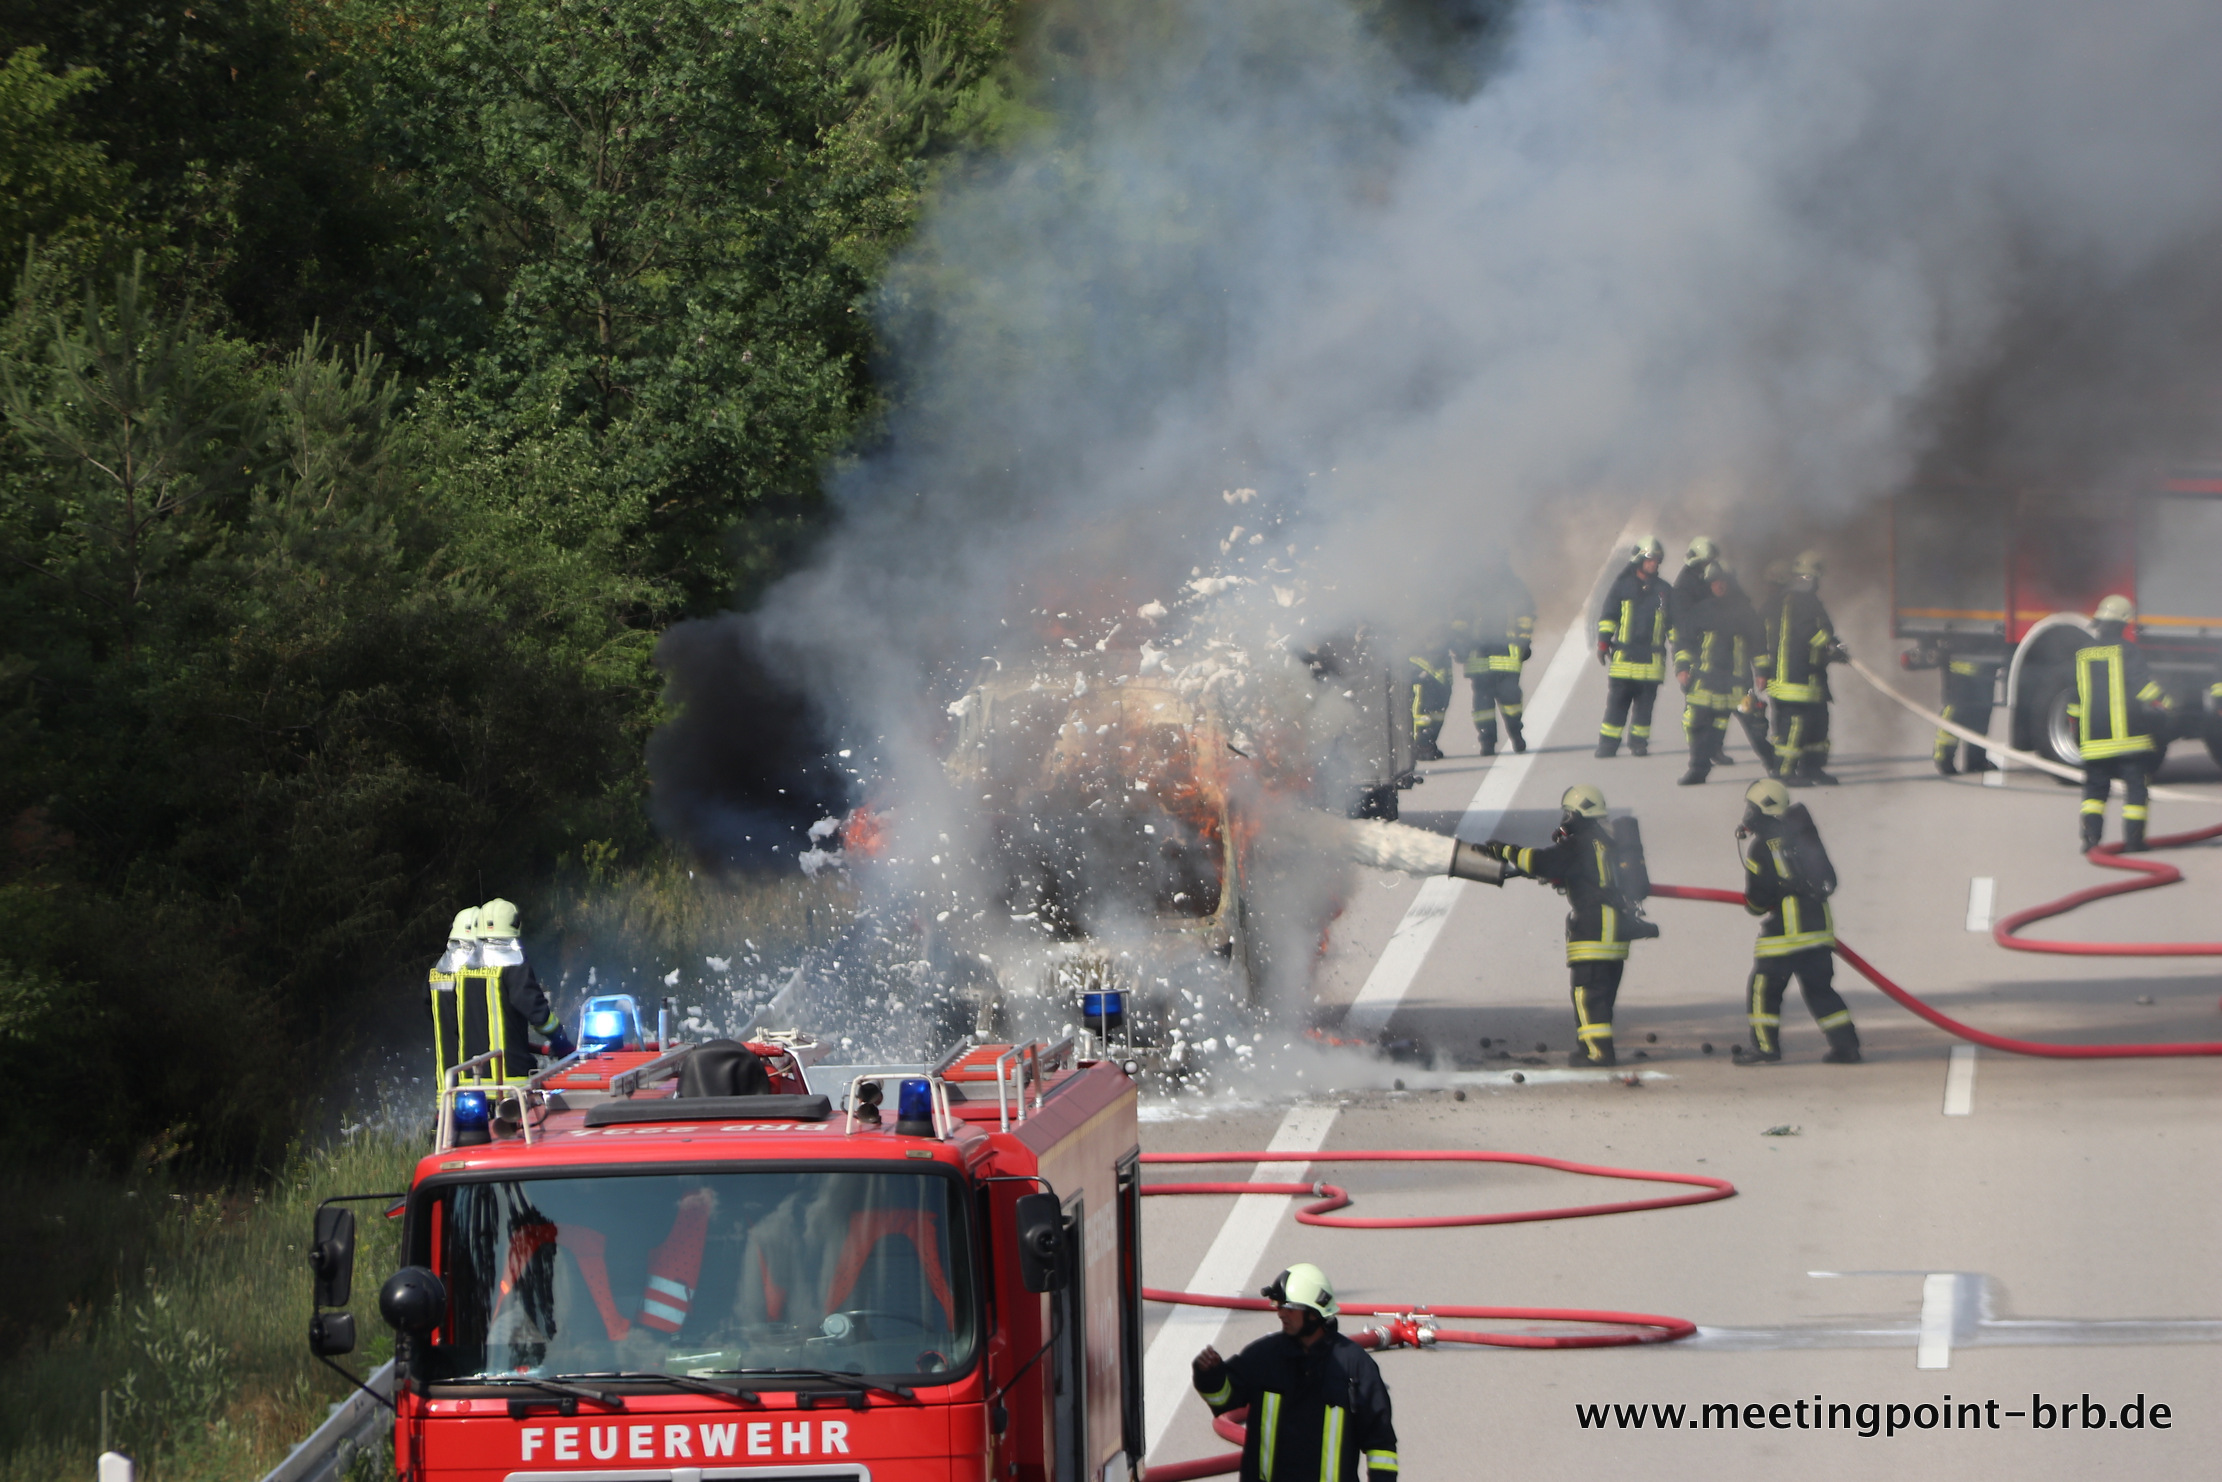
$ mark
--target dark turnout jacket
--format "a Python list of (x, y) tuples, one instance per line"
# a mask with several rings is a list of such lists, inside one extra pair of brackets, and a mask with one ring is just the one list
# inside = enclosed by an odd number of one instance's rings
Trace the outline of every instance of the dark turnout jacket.
[(1551, 884), (1568, 898), (1569, 910), (1566, 921), (1567, 963), (1624, 960), (1630, 951), (1625, 918), (1630, 904), (1623, 890), (1614, 861), (1614, 841), (1602, 821), (1583, 818), (1570, 823), (1550, 845), (1539, 847), (1519, 846), (1492, 840), (1484, 848), (1523, 874)]
[(1215, 1369), (1197, 1372), (1194, 1383), (1215, 1415), (1247, 1405), (1249, 1412), (1239, 1477), (1244, 1482), (1357, 1482), (1361, 1454), (1372, 1479), (1398, 1476), (1397, 1446), (1388, 1392), (1372, 1356), (1349, 1339), (1332, 1330), (1324, 1340), (1309, 1350), (1293, 1336), (1277, 1333), (1257, 1340)]

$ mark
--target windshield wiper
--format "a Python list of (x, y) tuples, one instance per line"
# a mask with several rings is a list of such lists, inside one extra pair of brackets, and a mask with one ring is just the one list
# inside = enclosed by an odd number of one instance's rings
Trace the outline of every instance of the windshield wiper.
[[(574, 1406), (579, 1398), (585, 1398), (614, 1410), (627, 1409), (624, 1396), (571, 1383), (558, 1379), (516, 1375), (484, 1375), (436, 1381), (442, 1383), (504, 1387), (526, 1387), (563, 1397)], [(513, 1407), (523, 1405), (524, 1401), (511, 1401)]]
[[(750, 1405), (761, 1404), (760, 1397), (752, 1391), (715, 1384), (699, 1376), (656, 1371), (597, 1371), (556, 1376), (556, 1382), (596, 1380), (605, 1381), (650, 1382), (667, 1384), (683, 1390), (734, 1399)], [(723, 1373), (732, 1371), (707, 1371)]]
[(816, 1377), (849, 1387), (860, 1395), (867, 1393), (882, 1393), (907, 1401), (916, 1400), (915, 1391), (907, 1386), (878, 1384), (854, 1374), (814, 1367), (776, 1366), (705, 1370), (702, 1374), (775, 1377), (794, 1376)]

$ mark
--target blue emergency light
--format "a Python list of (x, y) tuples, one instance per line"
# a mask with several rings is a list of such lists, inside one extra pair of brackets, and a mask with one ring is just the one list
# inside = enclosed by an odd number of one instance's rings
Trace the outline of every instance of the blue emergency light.
[(490, 1110), (487, 1095), (480, 1090), (460, 1091), (455, 1097), (453, 1109), (454, 1126), (458, 1129), (485, 1128), (490, 1120)]
[(900, 1083), (898, 1103), (898, 1117), (895, 1130), (899, 1135), (920, 1136), (934, 1136), (933, 1099), (930, 1083), (924, 1079), (905, 1079)]
[(1123, 1026), (1125, 1014), (1125, 993), (1118, 991), (1085, 992), (1082, 1005), (1083, 1020), (1102, 1033)]
[(639, 1015), (636, 1001), (631, 994), (616, 994), (589, 998), (581, 1009), (579, 1047), (586, 1050), (619, 1050), (639, 1043)]

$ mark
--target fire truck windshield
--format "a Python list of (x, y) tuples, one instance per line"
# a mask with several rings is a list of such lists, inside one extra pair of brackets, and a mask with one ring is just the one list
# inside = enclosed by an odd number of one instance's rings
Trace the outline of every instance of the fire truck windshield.
[(924, 1172), (835, 1171), (822, 1169), (536, 1178), (451, 1185), (436, 1195), (433, 1258), (451, 1294), (451, 1320), (424, 1352), (424, 1378), (445, 1383), (505, 1375), (545, 1376), (618, 1370), (679, 1374), (738, 1369), (812, 1368), (917, 1383), (955, 1377), (971, 1365), (979, 1328), (964, 1200), (952, 1179)]

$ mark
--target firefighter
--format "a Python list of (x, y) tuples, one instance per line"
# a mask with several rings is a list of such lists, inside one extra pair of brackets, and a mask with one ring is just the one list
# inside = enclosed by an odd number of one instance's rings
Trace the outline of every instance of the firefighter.
[[(1779, 766), (1769, 732), (1769, 719), (1764, 672), (1770, 661), (1764, 646), (1754, 662), (1754, 684), (1735, 715), (1755, 753), (1770, 776), (1779, 775)], [(1783, 591), (1789, 580), (1789, 562), (1777, 560), (1768, 563), (1762, 573), (1760, 592), (1755, 601), (1755, 610), (1760, 613), (1773, 612), (1780, 604)]]
[(454, 916), (447, 945), (428, 973), (428, 1009), (434, 1025), (436, 1075), (434, 1088), (444, 1087), (448, 1071), (469, 1056), (461, 1052), (464, 1035), (459, 1010), (458, 989), (465, 971), (476, 965), (478, 907), (468, 907)]
[(1373, 1358), (1338, 1330), (1338, 1307), (1329, 1277), (1316, 1265), (1298, 1262), (1261, 1291), (1275, 1305), (1282, 1331), (1251, 1343), (1230, 1361), (1207, 1345), (1193, 1360), (1193, 1384), (1216, 1416), (1246, 1406), (1249, 1411), (1238, 1477), (1244, 1482), (1301, 1479), (1305, 1482), (1356, 1482), (1361, 1454), (1370, 1479), (1396, 1478), (1399, 1466), (1389, 1393)]
[[(1941, 716), (1976, 733), (1988, 733), (1993, 709), (1996, 678), (2004, 660), (1995, 654), (1980, 651), (1960, 652), (1947, 643), (1932, 649), (1912, 650), (1901, 656), (1901, 666), (1910, 671), (1934, 667), (1942, 672)], [(1934, 741), (1933, 759), (1939, 774), (1951, 776), (1963, 771), (1971, 775), (1996, 770), (1981, 743), (1965, 742), (1951, 730), (1939, 728)], [(1962, 744), (1966, 747), (1964, 766), (1958, 764)]]
[(1678, 680), (1685, 692), (1684, 726), (1690, 749), (1690, 767), (1679, 780), (1681, 786), (1705, 783), (1711, 767), (1726, 759), (1723, 748), (1730, 716), (1741, 707), (1747, 695), (1752, 664), (1766, 644), (1764, 630), (1750, 604), (1733, 590), (1728, 572), (1718, 562), (1707, 562), (1702, 570), (1706, 596), (1678, 613), (1675, 660)]
[(1655, 694), (1664, 676), (1672, 620), (1670, 590), (1658, 573), (1666, 551), (1657, 537), (1646, 537), (1635, 545), (1630, 562), (1608, 591), (1598, 626), (1598, 657), (1609, 675), (1607, 706), (1595, 754), (1599, 759), (1615, 756), (1624, 737), (1633, 756), (1647, 755)]
[(1549, 883), (1568, 899), (1566, 958), (1576, 1019), (1577, 1048), (1568, 1057), (1573, 1066), (1609, 1067), (1616, 1063), (1612, 1021), (1613, 1009), (1632, 939), (1657, 935), (1657, 929), (1643, 920), (1622, 887), (1615, 843), (1606, 823), (1607, 805), (1599, 788), (1580, 783), (1561, 795), (1562, 821), (1550, 845), (1536, 849), (1493, 839), (1483, 845), (1484, 851), (1506, 864), (1508, 877), (1521, 874)]
[(1830, 749), (1828, 665), (1849, 659), (1817, 592), (1824, 567), (1817, 554), (1807, 550), (1793, 561), (1783, 591), (1767, 616), (1768, 647), (1758, 667), (1774, 712), (1775, 772), (1791, 786), (1836, 785), (1837, 779), (1825, 770)]
[(1752, 1049), (1733, 1048), (1737, 1062), (1748, 1066), (1780, 1062), (1780, 1008), (1790, 980), (1797, 977), (1808, 1008), (1829, 1042), (1825, 1063), (1848, 1064), (1861, 1061), (1859, 1040), (1849, 1009), (1831, 984), (1835, 939), (1829, 898), (1836, 878), (1805, 808), (1793, 806), (1783, 781), (1766, 777), (1746, 789), (1746, 810), (1736, 836), (1749, 842), (1744, 852), (1746, 910), (1763, 918), (1747, 995)]
[(1711, 594), (1706, 568), (1721, 560), (1717, 545), (1710, 537), (1700, 535), (1691, 540), (1686, 552), (1685, 563), (1675, 579), (1672, 592), (1674, 616), (1678, 624), (1683, 613), (1706, 600)]
[(2170, 707), (2169, 698), (2154, 679), (2138, 647), (2124, 630), (2136, 621), (2136, 609), (2127, 596), (2109, 595), (2097, 605), (2095, 643), (2076, 651), (2076, 699), (2070, 711), (2078, 718), (2080, 756), (2084, 770), (2080, 841), (2087, 854), (2102, 838), (2106, 800), (2115, 779), (2124, 785), (2123, 851), (2138, 852), (2146, 847), (2149, 777), (2159, 754), (2154, 735), (2162, 713)]
[(1499, 715), (1514, 753), (1526, 752), (1520, 679), (1524, 664), (1532, 656), (1535, 619), (1534, 602), (1523, 582), (1499, 559), (1484, 575), (1481, 596), (1468, 618), (1454, 628), (1454, 647), (1460, 651), (1472, 692), (1473, 718), (1482, 757), (1494, 756), (1497, 752)]
[(477, 914), (478, 958), (465, 977), (479, 982), (491, 1035), (490, 1047), (503, 1053), (503, 1078), (517, 1082), (528, 1079), (534, 1064), (527, 1029), (545, 1039), (547, 1051), (555, 1060), (567, 1057), (576, 1049), (518, 943), (519, 915), (515, 904), (498, 898), (481, 906)]
[(1411, 668), (1411, 705), (1414, 760), (1421, 761), (1441, 760), (1444, 755), (1437, 742), (1451, 702), (1454, 658), (1450, 634), (1439, 631), (1407, 657)]

